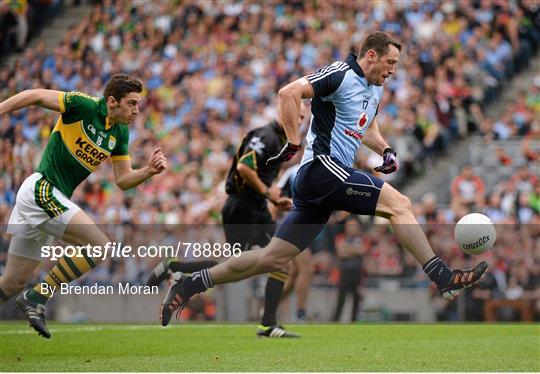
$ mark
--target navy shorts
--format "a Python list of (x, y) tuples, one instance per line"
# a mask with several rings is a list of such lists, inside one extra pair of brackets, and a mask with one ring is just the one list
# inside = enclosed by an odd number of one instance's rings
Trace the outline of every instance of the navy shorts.
[(366, 172), (349, 167), (342, 164), (334, 158), (324, 155), (319, 155), (311, 162), (302, 166), (299, 170), (293, 185), (293, 207), (283, 220), (278, 227), (274, 236), (289, 242), (302, 250), (308, 247), (324, 227), (333, 211), (341, 210), (360, 215), (374, 215), (379, 195), (384, 182), (380, 179)]

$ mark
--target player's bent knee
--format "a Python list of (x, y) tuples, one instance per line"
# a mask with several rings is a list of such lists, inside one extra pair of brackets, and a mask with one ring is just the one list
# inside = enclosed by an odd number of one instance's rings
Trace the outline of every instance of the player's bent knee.
[(260, 272), (284, 271), (293, 257), (299, 254), (298, 248), (291, 244), (281, 239), (274, 237), (267, 247), (262, 249), (262, 252), (259, 258), (258, 264)]
[(278, 264), (274, 261), (272, 257), (265, 255), (261, 257), (259, 263), (259, 268), (262, 273), (267, 273), (279, 270)]
[(260, 265), (265, 273), (269, 272), (280, 271), (286, 268), (286, 266), (290, 260), (290, 258), (281, 257), (277, 257), (270, 253), (269, 253), (262, 256)]
[(75, 214), (69, 222), (63, 236), (63, 240), (69, 243), (77, 245), (84, 245), (89, 244), (93, 246), (99, 246), (104, 247), (110, 240), (99, 228), (89, 216), (81, 210), (76, 214)]
[(408, 197), (396, 191), (397, 193), (392, 194), (392, 199), (387, 203), (383, 212), (391, 216), (396, 216), (407, 215), (412, 213), (412, 203)]
[(396, 210), (397, 214), (406, 214), (412, 212), (412, 203), (410, 199), (406, 196), (400, 193), (396, 203), (395, 202)]

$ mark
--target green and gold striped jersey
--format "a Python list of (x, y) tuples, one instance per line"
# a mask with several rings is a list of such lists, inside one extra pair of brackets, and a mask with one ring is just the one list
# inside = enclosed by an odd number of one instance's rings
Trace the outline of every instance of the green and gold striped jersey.
[(110, 125), (105, 98), (97, 98), (78, 92), (62, 92), (58, 98), (61, 112), (47, 145), (37, 171), (43, 174), (51, 183), (68, 197), (72, 195), (74, 189), (107, 158), (111, 157), (113, 161), (122, 160), (129, 160), (128, 149), (129, 134), (127, 124), (120, 124)]

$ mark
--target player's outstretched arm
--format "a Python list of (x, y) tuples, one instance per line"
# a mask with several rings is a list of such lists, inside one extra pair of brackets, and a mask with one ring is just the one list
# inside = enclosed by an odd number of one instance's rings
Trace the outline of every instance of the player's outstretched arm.
[(150, 158), (146, 166), (140, 169), (134, 170), (132, 169), (130, 160), (119, 160), (113, 162), (113, 168), (116, 183), (120, 189), (125, 190), (135, 187), (154, 175), (163, 172), (167, 167), (167, 160), (160, 148), (156, 148)]
[(280, 153), (268, 159), (266, 165), (281, 163), (291, 160), (294, 156), (301, 148), (301, 135), (299, 129), (299, 121), (301, 108), (302, 104), (301, 100), (305, 98), (311, 98), (315, 97), (313, 88), (307, 79), (303, 77), (287, 85), (279, 90), (278, 94), (279, 120), (287, 136), (287, 142)]
[(364, 135), (363, 144), (375, 152), (383, 157), (383, 164), (373, 169), (384, 174), (389, 174), (398, 170), (398, 162), (396, 153), (386, 142), (382, 137), (380, 133), (377, 121), (374, 119)]
[(289, 142), (294, 145), (300, 145), (301, 139), (298, 123), (298, 119), (300, 114), (301, 103), (301, 99), (312, 98), (315, 96), (312, 86), (305, 77), (304, 77), (290, 83), (279, 90), (278, 95), (279, 112), (280, 122), (283, 127)]
[(362, 142), (370, 149), (383, 157), (383, 163), (381, 166), (377, 166), (374, 170), (385, 174), (396, 172), (399, 166), (396, 153), (386, 142), (380, 134), (378, 121), (374, 119), (364, 135)]
[(59, 99), (61, 91), (37, 88), (39, 89), (32, 89), (23, 91), (15, 95), (0, 103), (0, 116), (13, 111), (33, 105), (38, 105), (38, 106), (60, 112), (61, 110)]
[(385, 149), (389, 148), (389, 146), (383, 138), (380, 133), (378, 123), (376, 119), (374, 119), (366, 131), (362, 140), (363, 144), (373, 151), (382, 156)]

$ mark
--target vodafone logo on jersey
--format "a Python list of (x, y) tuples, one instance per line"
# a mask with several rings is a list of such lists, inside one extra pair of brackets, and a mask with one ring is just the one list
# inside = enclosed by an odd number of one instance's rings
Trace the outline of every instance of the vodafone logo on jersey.
[(360, 131), (368, 124), (369, 120), (368, 114), (366, 112), (362, 112), (359, 117), (356, 126), (359, 131)]
[(359, 116), (358, 120), (356, 123), (356, 129), (359, 131), (355, 131), (350, 129), (345, 129), (345, 134), (354, 138), (358, 140), (360, 140), (363, 138), (363, 134), (361, 132), (369, 122), (369, 118), (366, 112), (362, 112)]
[(345, 129), (345, 134), (354, 138), (358, 140), (361, 140), (363, 137), (363, 135), (356, 131), (351, 130), (349, 129)]

